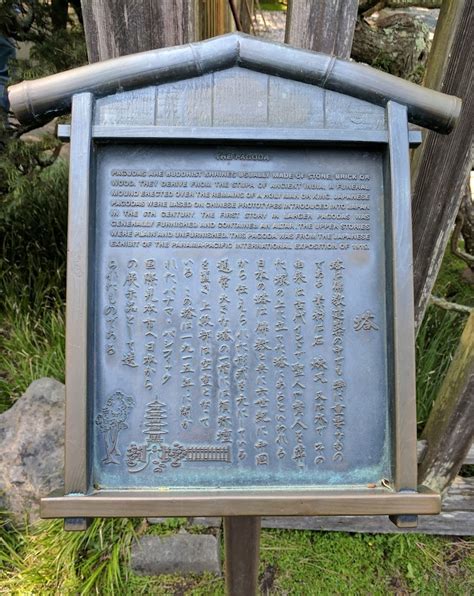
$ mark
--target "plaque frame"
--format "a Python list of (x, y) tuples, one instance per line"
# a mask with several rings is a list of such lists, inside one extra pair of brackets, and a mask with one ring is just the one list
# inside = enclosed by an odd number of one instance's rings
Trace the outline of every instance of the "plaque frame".
[[(87, 518), (106, 517), (200, 516), (331, 515), (371, 515), (378, 514), (399, 516), (400, 525), (411, 525), (413, 515), (435, 514), (440, 511), (440, 495), (417, 485), (412, 246), (409, 162), (409, 147), (420, 143), (421, 133), (408, 130), (407, 106), (391, 101), (386, 104), (387, 131), (352, 130), (264, 129), (233, 128), (123, 127), (93, 125), (94, 94), (86, 92), (74, 95), (72, 104), (70, 190), (67, 269), (65, 487), (63, 494), (54, 494), (41, 500), (41, 515), (45, 518), (64, 517), (68, 529), (82, 529)], [(387, 291), (392, 308), (389, 324), (392, 390), (391, 430), (394, 478), (391, 486), (331, 489), (227, 490), (90, 490), (88, 455), (88, 339), (93, 330), (88, 312), (91, 260), (90, 246), (94, 222), (89, 208), (94, 180), (94, 157), (96, 144), (121, 139), (138, 142), (148, 142), (177, 139), (192, 141), (254, 140), (284, 143), (303, 142), (317, 145), (338, 144), (357, 146), (378, 145), (384, 154), (385, 205), (390, 206), (386, 215)], [(69, 137), (69, 127), (61, 126), (59, 136)]]

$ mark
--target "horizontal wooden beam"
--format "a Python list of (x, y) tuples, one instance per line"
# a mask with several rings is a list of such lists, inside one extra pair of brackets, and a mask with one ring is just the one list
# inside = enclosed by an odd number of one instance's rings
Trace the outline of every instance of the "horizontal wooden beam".
[[(111, 138), (127, 140), (138, 139), (171, 139), (190, 140), (197, 139), (210, 140), (215, 139), (220, 141), (227, 140), (271, 141), (278, 140), (291, 141), (338, 142), (360, 142), (384, 144), (388, 142), (388, 135), (386, 131), (327, 129), (270, 128), (254, 128), (246, 127), (236, 128), (196, 127), (192, 128), (186, 127), (135, 126), (131, 127), (94, 125), (92, 129), (92, 136), (96, 139), (107, 139)], [(421, 131), (412, 129), (409, 133), (409, 142), (411, 147), (418, 146), (422, 140)], [(70, 137), (70, 125), (58, 125), (58, 138), (67, 141)]]
[(342, 490), (309, 490), (293, 491), (267, 490), (248, 492), (237, 491), (206, 493), (206, 495), (193, 491), (181, 492), (102, 491), (88, 495), (53, 495), (41, 500), (41, 516), (45, 518), (128, 517), (192, 516), (265, 515), (341, 515), (345, 514), (360, 515), (376, 514), (381, 515), (413, 514), (426, 515), (435, 514), (440, 511), (441, 501), (439, 495), (421, 486), (419, 492), (395, 492), (385, 488)]

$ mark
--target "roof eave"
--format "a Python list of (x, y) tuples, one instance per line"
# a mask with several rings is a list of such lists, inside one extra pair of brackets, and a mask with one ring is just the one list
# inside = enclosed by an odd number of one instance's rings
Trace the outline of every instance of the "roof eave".
[(81, 67), (32, 81), (25, 81), (9, 88), (9, 102), (14, 113), (21, 123), (41, 122), (70, 110), (73, 94), (88, 91), (98, 97), (149, 85), (191, 78), (229, 68), (236, 65), (252, 70), (303, 82), (346, 94), (384, 107), (391, 100), (406, 106), (410, 122), (444, 133), (449, 133), (455, 125), (461, 111), (461, 99), (417, 85), (362, 64), (343, 60), (324, 54), (295, 48), (282, 44), (268, 41), (240, 33), (232, 33), (205, 41), (133, 54)]

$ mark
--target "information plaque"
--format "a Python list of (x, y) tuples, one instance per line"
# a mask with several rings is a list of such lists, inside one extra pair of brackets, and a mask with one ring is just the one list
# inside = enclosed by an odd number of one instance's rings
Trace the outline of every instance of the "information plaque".
[(97, 188), (93, 288), (94, 338), (89, 347), (95, 358), (91, 384), (92, 477), (99, 486), (130, 487), (250, 487), (375, 484), (391, 476), (388, 413), (386, 293), (382, 159), (380, 151), (260, 146), (137, 146), (120, 144), (100, 147), (97, 156)]
[(42, 499), (42, 517), (67, 517), (69, 528), (83, 528), (85, 518), (119, 516), (393, 515), (400, 525), (413, 525), (415, 515), (439, 512), (440, 496), (417, 484), (414, 340), (409, 163), (409, 146), (420, 143), (421, 133), (407, 129), (409, 121), (448, 133), (460, 109), (458, 100), (352, 63), (235, 34), (196, 44), (121, 58), (14, 87), (9, 100), (20, 119), (27, 121), (72, 107), (72, 126), (60, 126), (59, 135), (71, 140), (66, 343), (66, 428), (65, 491)]

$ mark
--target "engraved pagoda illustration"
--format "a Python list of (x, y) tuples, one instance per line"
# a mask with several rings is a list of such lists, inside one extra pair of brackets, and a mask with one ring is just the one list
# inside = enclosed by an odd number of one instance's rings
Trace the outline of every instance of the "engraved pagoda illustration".
[(129, 445), (126, 455), (126, 462), (130, 473), (137, 473), (143, 471), (151, 464), (155, 473), (163, 473), (169, 465), (173, 468), (179, 468), (184, 461), (208, 463), (231, 463), (231, 446), (197, 445), (185, 445), (177, 441), (170, 444), (164, 443), (164, 435), (168, 434), (167, 413), (167, 406), (156, 397), (154, 401), (148, 403), (144, 415), (143, 434), (146, 440), (140, 444), (133, 442)]

